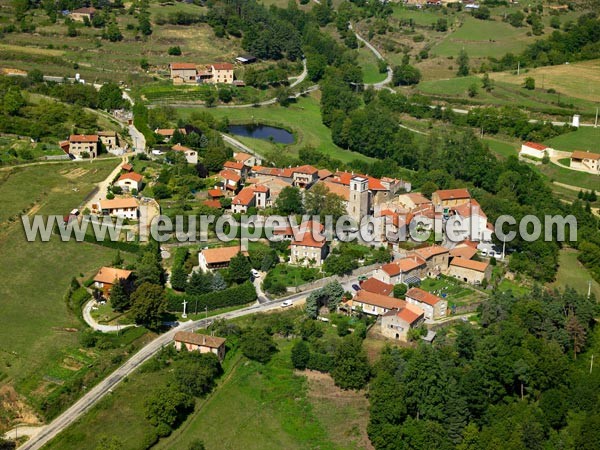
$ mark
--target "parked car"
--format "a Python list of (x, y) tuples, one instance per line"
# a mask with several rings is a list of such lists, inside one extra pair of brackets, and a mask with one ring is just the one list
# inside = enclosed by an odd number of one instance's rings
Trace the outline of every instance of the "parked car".
[(281, 307), (283, 308), (288, 307), (293, 305), (293, 302), (290, 300), (284, 300), (286, 301), (282, 302)]
[(354, 290), (358, 292), (360, 289), (361, 291), (361, 287), (357, 284), (353, 284), (352, 287)]
[(252, 268), (251, 273), (254, 278), (259, 278), (260, 276), (260, 272), (255, 269), (253, 269)]

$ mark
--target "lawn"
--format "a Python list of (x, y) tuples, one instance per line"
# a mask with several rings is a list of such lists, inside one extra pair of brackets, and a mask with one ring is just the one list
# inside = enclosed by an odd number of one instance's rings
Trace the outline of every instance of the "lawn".
[(592, 279), (587, 270), (577, 259), (578, 251), (568, 248), (563, 248), (559, 254), (559, 266), (556, 281), (549, 286), (563, 289), (567, 287), (571, 287), (575, 289), (580, 293), (587, 294), (590, 280), (592, 283), (592, 293), (600, 300), (600, 284)]
[(507, 158), (510, 156), (518, 156), (518, 151), (517, 146), (510, 143), (505, 142), (490, 138), (484, 138), (483, 140), (489, 147), (492, 152), (498, 155), (503, 158)]
[[(50, 242), (26, 242), (20, 223), (13, 220), (16, 215), (32, 210), (40, 214), (62, 214), (79, 205), (96, 182), (105, 178), (119, 161), (114, 160), (77, 164), (71, 163), (49, 164), (0, 170), (0, 196), (3, 206), (0, 212), (0, 252), (3, 258), (0, 268), (0, 296), (2, 307), (0, 318), (0, 379), (8, 375), (1, 383), (13, 386), (32, 403), (38, 403), (55, 387), (55, 383), (48, 384), (48, 379), (62, 381), (66, 378), (56, 376), (56, 372), (74, 376), (77, 370), (64, 370), (65, 360), (78, 352), (76, 328), (80, 326), (78, 319), (69, 311), (63, 299), (72, 277), (82, 275), (89, 278), (101, 265), (109, 265), (115, 255), (115, 250), (93, 244), (72, 242), (64, 243), (54, 237)], [(129, 261), (133, 260), (132, 255), (122, 254)]]
[(536, 166), (538, 170), (552, 181), (566, 184), (589, 190), (593, 189), (598, 190), (600, 187), (600, 180), (597, 175), (589, 174), (584, 172), (576, 171), (561, 167), (551, 162), (549, 163)]
[(557, 150), (568, 151), (583, 150), (600, 153), (600, 128), (586, 127), (580, 127), (578, 130), (557, 136), (546, 141), (545, 144)]
[[(217, 118), (228, 117), (231, 123), (262, 123), (281, 127), (292, 130), (297, 138), (295, 143), (287, 146), (275, 144), (265, 140), (241, 137), (236, 138), (265, 156), (274, 155), (276, 160), (277, 154), (290, 157), (296, 157), (300, 148), (307, 146), (311, 146), (335, 159), (345, 162), (349, 162), (355, 159), (366, 161), (372, 161), (372, 159), (361, 154), (342, 149), (334, 144), (331, 139), (331, 132), (321, 121), (318, 93), (314, 93), (300, 99), (286, 108), (276, 105), (254, 108), (213, 108), (208, 111)], [(178, 108), (178, 112), (184, 119), (192, 112), (199, 108)]]
[(485, 295), (471, 288), (452, 278), (443, 276), (439, 279), (433, 278), (425, 278), (420, 285), (421, 289), (425, 290), (441, 297), (448, 301), (449, 306), (470, 304), (471, 302), (480, 300)]

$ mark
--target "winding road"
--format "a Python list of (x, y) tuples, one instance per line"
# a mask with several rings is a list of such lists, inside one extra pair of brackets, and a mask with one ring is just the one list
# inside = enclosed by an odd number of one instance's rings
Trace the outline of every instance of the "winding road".
[[(379, 60), (385, 61), (384, 57), (381, 54), (372, 44), (358, 34), (353, 28), (351, 22), (348, 27), (353, 31), (357, 39), (361, 42), (373, 53), (375, 57)], [(387, 65), (387, 73), (386, 77), (383, 81), (375, 83), (365, 83), (364, 86), (370, 86), (377, 90), (383, 89), (392, 81), (393, 75), (393, 71), (390, 65)]]

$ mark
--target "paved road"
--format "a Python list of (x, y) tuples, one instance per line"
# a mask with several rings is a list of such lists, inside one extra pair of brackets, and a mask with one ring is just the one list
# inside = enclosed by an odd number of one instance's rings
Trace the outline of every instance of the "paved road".
[[(387, 69), (387, 73), (386, 77), (383, 81), (375, 83), (365, 83), (364, 86), (371, 86), (377, 90), (382, 89), (392, 81), (393, 76), (393, 72), (392, 68), (388, 64)], [(356, 38), (366, 46), (375, 56), (379, 60), (384, 60), (384, 58), (378, 50), (369, 42), (358, 34), (353, 28), (351, 22), (349, 25), (349, 29), (354, 31)]]
[[(280, 299), (257, 304), (241, 309), (200, 320), (183, 322), (177, 327), (161, 335), (141, 349), (120, 367), (94, 387), (74, 404), (49, 424), (41, 428), (39, 432), (18, 449), (25, 450), (35, 450), (39, 449), (55, 437), (84, 414), (105, 395), (111, 394), (114, 388), (124, 379), (163, 348), (171, 343), (176, 332), (181, 331), (193, 331), (207, 326), (217, 319), (230, 319), (280, 308), (280, 304), (284, 300), (299, 301), (307, 297), (311, 290)], [(357, 278), (350, 278), (343, 284), (356, 282)]]
[(106, 199), (107, 190), (116, 176), (121, 172), (121, 166), (127, 161), (126, 157), (120, 157), (120, 162), (106, 178), (97, 184), (98, 191), (82, 208), (82, 210), (88, 208), (91, 212), (93, 204)]
[(146, 148), (146, 141), (144, 136), (133, 124), (128, 127), (129, 132), (132, 142), (132, 149), (134, 153), (145, 152)]

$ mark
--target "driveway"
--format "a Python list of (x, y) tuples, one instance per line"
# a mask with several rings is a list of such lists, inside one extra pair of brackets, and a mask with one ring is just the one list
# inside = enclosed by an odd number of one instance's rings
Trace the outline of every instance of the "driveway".
[(116, 332), (129, 327), (134, 326), (133, 324), (123, 325), (103, 325), (96, 322), (91, 315), (91, 311), (96, 302), (95, 300), (89, 300), (85, 305), (83, 309), (83, 317), (86, 323), (93, 329), (97, 331), (104, 332)]
[(83, 209), (87, 208), (92, 212), (92, 204), (93, 204), (106, 199), (107, 191), (113, 180), (121, 171), (121, 167), (126, 161), (126, 157), (122, 157), (119, 161), (119, 163), (111, 173), (107, 177), (107, 178), (97, 184), (98, 191), (94, 195), (82, 208)]

